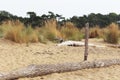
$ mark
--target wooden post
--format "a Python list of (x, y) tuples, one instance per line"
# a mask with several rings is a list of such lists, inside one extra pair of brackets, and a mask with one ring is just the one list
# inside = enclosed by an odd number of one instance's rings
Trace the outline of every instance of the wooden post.
[(86, 23), (85, 26), (85, 50), (84, 57), (84, 61), (86, 61), (88, 56), (88, 44), (89, 32), (89, 23)]

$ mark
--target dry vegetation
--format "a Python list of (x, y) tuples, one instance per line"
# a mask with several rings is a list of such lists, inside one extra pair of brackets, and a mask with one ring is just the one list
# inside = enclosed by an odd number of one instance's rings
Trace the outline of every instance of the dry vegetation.
[(76, 28), (74, 24), (70, 22), (65, 22), (67, 23), (63, 26), (62, 27), (60, 30), (62, 37), (63, 38), (67, 40), (67, 39), (70, 40), (78, 40), (78, 41), (82, 39), (83, 37), (83, 35), (81, 31), (77, 28)]
[(90, 28), (89, 37), (92, 38), (102, 38), (103, 34), (102, 29), (101, 30), (99, 26), (94, 26), (96, 27)]
[(34, 29), (32, 28), (31, 27), (31, 26), (26, 27), (20, 22), (19, 21), (13, 22), (10, 21), (6, 22), (0, 26), (0, 36), (5, 38), (6, 39), (19, 43), (37, 42), (39, 42), (39, 41), (43, 43), (46, 43), (48, 41), (53, 41), (54, 43), (55, 39), (59, 39), (61, 38), (67, 40), (67, 39), (74, 40), (81, 40), (83, 37), (83, 35), (78, 28), (75, 27), (72, 23), (68, 22), (63, 26), (62, 25), (60, 29), (57, 28), (57, 24), (56, 20), (52, 19), (50, 20), (45, 22), (45, 25), (39, 28)]
[(45, 22), (45, 26), (42, 27), (38, 29), (39, 31), (39, 38), (41, 42), (48, 41), (48, 40), (53, 41), (58, 37), (60, 38), (61, 36), (61, 34), (57, 28), (56, 20), (53, 19)]
[(120, 41), (120, 30), (118, 25), (114, 23), (111, 24), (105, 28), (102, 28), (102, 29), (97, 26), (97, 27), (90, 28), (90, 35), (89, 33), (90, 38), (103, 38), (105, 42), (116, 44), (118, 44)]
[(112, 23), (112, 24), (108, 26), (106, 31), (104, 35), (105, 35), (105, 36), (104, 40), (109, 43), (114, 43), (115, 44), (119, 43), (120, 33), (119, 26), (116, 24)]
[(18, 43), (23, 43), (34, 42), (38, 42), (38, 39), (37, 32), (29, 26), (29, 27), (26, 28), (23, 24), (18, 21), (14, 22), (9, 21), (5, 23), (0, 26), (1, 34), (4, 38)]
[[(5, 23), (0, 26), (0, 37), (4, 37), (4, 38), (18, 43), (22, 43), (37, 42), (47, 43), (49, 41), (57, 42), (54, 40), (58, 39), (71, 40), (77, 40), (79, 41), (84, 38), (84, 29), (81, 29), (81, 30), (74, 26), (74, 24), (70, 22), (66, 22), (63, 26), (60, 26), (60, 28), (57, 28), (57, 24), (56, 20), (52, 19), (50, 20), (46, 21), (44, 26), (41, 26), (43, 27), (33, 29), (31, 26), (25, 27), (22, 23), (18, 21), (12, 22), (13, 21), (3, 22)], [(91, 28), (90, 29), (89, 37), (92, 38), (103, 38), (104, 40), (105, 41), (109, 43), (119, 43), (120, 33), (119, 26), (116, 24), (112, 23), (112, 24), (105, 28), (100, 29), (99, 26), (98, 26)]]

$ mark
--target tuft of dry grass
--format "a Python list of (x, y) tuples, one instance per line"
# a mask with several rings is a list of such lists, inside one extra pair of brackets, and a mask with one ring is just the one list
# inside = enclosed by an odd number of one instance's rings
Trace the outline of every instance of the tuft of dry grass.
[(47, 41), (48, 40), (53, 41), (57, 38), (61, 38), (61, 34), (57, 28), (57, 24), (56, 20), (52, 19), (50, 20), (49, 20), (45, 22), (45, 26), (41, 27), (39, 30), (39, 36), (42, 38), (40, 38), (43, 42), (43, 40)]
[(73, 23), (69, 22), (65, 22), (67, 23), (63, 26), (62, 25), (60, 29), (57, 28), (57, 24), (56, 20), (52, 19), (50, 20), (49, 20), (45, 22), (45, 26), (44, 26), (40, 28), (39, 29), (39, 40), (43, 42), (45, 42), (49, 40), (54, 42), (56, 39), (60, 39), (61, 38), (67, 40), (81, 40), (83, 36), (83, 35), (80, 30), (76, 27), (75, 27)]
[(62, 26), (60, 30), (62, 37), (62, 38), (70, 40), (81, 40), (83, 37), (83, 35), (80, 30), (76, 27), (75, 26), (74, 24), (70, 22), (66, 22), (64, 26)]
[(109, 30), (106, 30), (104, 36), (105, 36), (104, 39), (106, 42), (111, 43), (117, 44), (119, 41), (119, 26), (117, 24), (113, 23), (111, 24), (106, 28)]
[(9, 21), (7, 22), (2, 25), (1, 24), (1, 29), (4, 35), (3, 37), (6, 39), (19, 43), (23, 43), (34, 42), (38, 42), (38, 39), (37, 32), (29, 26), (29, 27), (26, 28), (22, 23), (18, 21), (12, 22), (13, 21)]
[(99, 38), (103, 36), (102, 28), (101, 30), (99, 26), (94, 26), (96, 27), (90, 28), (89, 35), (90, 38)]

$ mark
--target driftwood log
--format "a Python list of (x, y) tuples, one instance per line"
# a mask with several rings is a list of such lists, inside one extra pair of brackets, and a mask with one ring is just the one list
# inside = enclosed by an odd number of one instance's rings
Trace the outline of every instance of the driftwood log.
[[(57, 44), (57, 46), (77, 46), (75, 47), (81, 46), (85, 46), (85, 42), (79, 41), (74, 41), (68, 40), (70, 41), (65, 41), (61, 43)], [(89, 43), (88, 42), (88, 46), (95, 47), (104, 47), (106, 46), (97, 45)]]
[(29, 66), (18, 70), (12, 71), (8, 73), (1, 73), (0, 76), (0, 80), (12, 80), (25, 77), (34, 77), (48, 74), (55, 73), (65, 72), (79, 70), (89, 68), (94, 68), (107, 67), (113, 65), (120, 65), (120, 59), (112, 59), (110, 60), (106, 60), (94, 61), (92, 62), (86, 61), (74, 63), (70, 63), (56, 64), (51, 64), (35, 65), (29, 65)]

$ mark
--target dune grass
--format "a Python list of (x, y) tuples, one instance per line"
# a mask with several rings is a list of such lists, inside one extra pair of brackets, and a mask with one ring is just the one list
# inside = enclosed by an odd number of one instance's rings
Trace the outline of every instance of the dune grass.
[(44, 27), (43, 25), (40, 29), (39, 27), (39, 37), (40, 41), (44, 42), (47, 41), (53, 41), (54, 42), (56, 38), (60, 38), (61, 36), (61, 34), (57, 28), (57, 25), (56, 20), (52, 19), (47, 21), (46, 20)]
[[(25, 25), (19, 21), (9, 21), (5, 22), (1, 25), (0, 26), (0, 37), (4, 37), (4, 38), (18, 43), (22, 43), (37, 42), (47, 43), (49, 41), (56, 42), (56, 39), (73, 40), (75, 40), (79, 41), (84, 38), (84, 33), (85, 33), (84, 31), (86, 30), (82, 29), (81, 30), (76, 27), (75, 26), (74, 24), (70, 22), (66, 22), (64, 25), (59, 27), (59, 30), (57, 26), (57, 21), (55, 19), (51, 19), (46, 21), (44, 26), (33, 29), (31, 26), (25, 27), (27, 26), (23, 26)], [(116, 44), (119, 43), (120, 33), (119, 26), (117, 24), (113, 23), (107, 27), (103, 29), (99, 28), (98, 26), (91, 28), (90, 27), (89, 36), (91, 38), (99, 38), (103, 37), (105, 42), (112, 43)]]
[(4, 35), (3, 32), (4, 34), (4, 30), (2, 26), (0, 26), (0, 37), (1, 39)]
[(119, 43), (120, 34), (119, 33), (119, 26), (117, 24), (113, 23), (109, 25), (105, 31), (104, 38), (104, 39), (106, 42), (115, 44)]
[(101, 38), (103, 35), (102, 28), (101, 30), (99, 26), (95, 26), (95, 27), (90, 28), (89, 35), (90, 38)]
[(47, 40), (52, 41), (54, 42), (56, 39), (60, 39), (61, 38), (65, 40), (81, 40), (83, 37), (83, 35), (78, 28), (75, 27), (73, 23), (69, 22), (65, 22), (67, 23), (63, 26), (60, 26), (60, 29), (57, 28), (57, 24), (56, 20), (53, 19), (53, 20), (46, 21), (45, 26), (44, 26), (39, 29), (39, 35), (41, 38), (39, 39), (44, 39), (40, 41), (49, 41)]
[(36, 31), (35, 33), (35, 29), (34, 31), (30, 26), (26, 28), (21, 22), (17, 21), (16, 22), (8, 21), (8, 22), (3, 24), (3, 25), (0, 26), (0, 30), (2, 31), (2, 34), (4, 38), (18, 43), (23, 43), (34, 42), (38, 42), (38, 37)]
[(76, 27), (75, 26), (74, 24), (70, 22), (66, 22), (66, 24), (65, 25), (61, 27), (60, 31), (62, 36), (64, 39), (73, 40), (81, 40), (83, 37), (83, 35), (80, 30)]
[(61, 33), (60, 32), (57, 28), (57, 25), (56, 20), (52, 19), (47, 21), (46, 21), (44, 26), (43, 26), (39, 28), (34, 29), (30, 26), (27, 27), (22, 24), (21, 22), (17, 21), (11, 22), (13, 21), (4, 22), (0, 27), (0, 37), (4, 37), (4, 38), (18, 43), (22, 43), (35, 42), (39, 42), (46, 43), (48, 41), (53, 41), (53, 43), (55, 39), (59, 37), (59, 38), (61, 37)]

